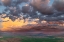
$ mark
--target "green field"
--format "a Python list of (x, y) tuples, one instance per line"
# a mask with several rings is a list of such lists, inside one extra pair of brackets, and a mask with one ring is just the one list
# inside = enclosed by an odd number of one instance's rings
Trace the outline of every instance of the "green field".
[(25, 37), (19, 36), (21, 37), (6, 37), (0, 38), (0, 42), (6, 42), (4, 41), (9, 42), (15, 42), (13, 41), (17, 42), (15, 41), (20, 42), (64, 42), (64, 39), (62, 38), (49, 37), (41, 38), (35, 38), (29, 37)]

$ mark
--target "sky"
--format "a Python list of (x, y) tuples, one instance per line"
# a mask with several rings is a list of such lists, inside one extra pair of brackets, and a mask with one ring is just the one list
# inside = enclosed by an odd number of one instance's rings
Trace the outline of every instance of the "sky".
[(52, 5), (54, 1), (55, 0), (50, 0), (50, 5)]
[[(42, 20), (46, 20), (46, 21), (61, 21), (61, 20), (64, 21), (64, 0), (0, 0), (0, 16), (1, 18), (0, 18), (0, 23), (2, 26), (0, 26), (1, 29), (3, 26), (5, 28), (9, 27), (11, 25), (11, 26), (15, 26), (16, 27), (19, 24), (19, 26), (27, 24), (26, 25), (31, 22), (32, 24), (37, 24), (37, 23), (33, 22), (33, 20), (30, 19), (36, 19), (37, 20), (39, 19), (39, 22), (41, 22)], [(29, 19), (29, 21), (27, 21)], [(10, 23), (10, 24), (9, 23)], [(20, 24), (19, 24), (20, 23)], [(21, 24), (22, 23), (22, 24)]]

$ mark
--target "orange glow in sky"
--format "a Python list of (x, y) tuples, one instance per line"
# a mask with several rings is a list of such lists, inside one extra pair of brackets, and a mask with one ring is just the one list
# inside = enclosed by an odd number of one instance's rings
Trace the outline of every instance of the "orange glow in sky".
[[(30, 23), (27, 21), (24, 23), (24, 20), (19, 20), (19, 18), (17, 19), (14, 22), (11, 19), (9, 19), (9, 17), (6, 18), (4, 19), (3, 17), (2, 20), (7, 21), (7, 22), (2, 22), (2, 26), (3, 26), (3, 28), (1, 28), (1, 30), (5, 31), (5, 30), (10, 30), (12, 27), (21, 27)], [(30, 24), (38, 24), (36, 22), (33, 21), (33, 22), (31, 22)], [(8, 21), (7, 20), (8, 20)]]

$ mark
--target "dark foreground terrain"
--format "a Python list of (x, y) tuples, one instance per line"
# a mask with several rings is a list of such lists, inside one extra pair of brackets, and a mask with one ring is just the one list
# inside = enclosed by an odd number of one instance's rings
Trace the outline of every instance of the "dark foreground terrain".
[(40, 38), (28, 37), (23, 36), (25, 37), (21, 36), (18, 36), (20, 37), (2, 37), (0, 38), (0, 42), (64, 42), (64, 38), (59, 38), (51, 36), (47, 37)]

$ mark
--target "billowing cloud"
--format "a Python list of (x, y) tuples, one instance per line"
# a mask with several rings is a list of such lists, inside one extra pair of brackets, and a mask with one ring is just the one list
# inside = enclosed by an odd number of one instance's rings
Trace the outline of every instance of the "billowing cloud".
[(29, 13), (30, 11), (30, 6), (28, 4), (22, 7), (22, 12), (25, 13)]
[(53, 5), (54, 8), (58, 11), (64, 11), (64, 0), (54, 0)]
[(12, 5), (11, 4), (11, 0), (1, 0), (3, 4), (3, 5), (8, 6)]
[(12, 6), (10, 5), (14, 6), (13, 5), (15, 6), (16, 4), (16, 6), (24, 2), (28, 2), (28, 0), (2, 0), (0, 1), (4, 4), (2, 5), (8, 6)]
[[(64, 3), (64, 0), (54, 0), (53, 4), (51, 6), (49, 5), (50, 1), (51, 0), (0, 0), (2, 1), (1, 4), (4, 4), (2, 5), (7, 6), (5, 10), (4, 8), (4, 10), (1, 14), (5, 13), (7, 15), (1, 18), (4, 18), (9, 17), (9, 20), (10, 18), (13, 22), (14, 21), (19, 18), (20, 18), (22, 14), (23, 19), (25, 20), (25, 19), (30, 17), (33, 18), (39, 18), (41, 20), (49, 20), (47, 21), (52, 20), (50, 21), (55, 20), (63, 20), (63, 17), (60, 16), (63, 15), (64, 11), (63, 13), (64, 9), (64, 5), (63, 7)], [(37, 12), (38, 12), (38, 13), (37, 14)], [(39, 15), (38, 16), (38, 14), (39, 14)], [(41, 15), (40, 16), (40, 14), (41, 14)]]
[(34, 7), (43, 14), (53, 14), (54, 10), (51, 6), (48, 5), (50, 1), (51, 0), (33, 0), (31, 4), (33, 7)]

